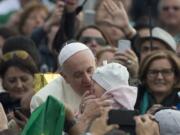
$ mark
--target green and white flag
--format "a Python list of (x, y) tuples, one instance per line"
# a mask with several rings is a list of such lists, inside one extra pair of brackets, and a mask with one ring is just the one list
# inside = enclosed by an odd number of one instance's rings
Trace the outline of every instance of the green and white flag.
[(51, 96), (49, 96), (46, 101), (45, 103), (44, 103), (39, 107), (32, 113), (30, 118), (28, 122), (22, 132), (21, 135), (62, 135), (64, 127), (65, 114), (65, 110), (64, 105), (57, 100)]

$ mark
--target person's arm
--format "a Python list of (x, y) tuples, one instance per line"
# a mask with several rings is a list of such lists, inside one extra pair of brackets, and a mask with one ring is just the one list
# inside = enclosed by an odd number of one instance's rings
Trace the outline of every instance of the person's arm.
[(76, 9), (78, 1), (76, 0), (74, 1), (76, 2), (72, 2), (73, 3), (75, 4), (71, 4), (71, 0), (69, 0), (66, 4), (65, 6), (65, 10), (61, 21), (60, 24), (59, 28), (56, 34), (53, 42), (53, 46), (54, 50), (56, 50), (57, 54), (60, 51), (63, 46), (64, 43), (68, 40), (72, 39), (74, 37), (75, 29), (76, 13)]
[(2, 131), (8, 129), (8, 122), (5, 112), (1, 103), (0, 104), (0, 131)]
[(116, 52), (114, 56), (111, 61), (119, 63), (127, 67), (128, 70), (130, 74), (130, 78), (132, 79), (132, 78), (136, 79), (135, 78), (137, 79), (138, 78), (139, 62), (137, 57), (134, 51), (130, 49), (127, 50), (123, 53)]
[(58, 23), (58, 22), (62, 20), (63, 13), (65, 5), (64, 1), (59, 1), (61, 0), (57, 1), (55, 9), (52, 13), (51, 15), (46, 21), (42, 27), (39, 27), (34, 30), (33, 31), (31, 35), (31, 39), (35, 42), (37, 47), (38, 47), (38, 46), (42, 40), (42, 39), (47, 38), (47, 34), (53, 25)]
[(101, 21), (106, 22), (119, 29), (124, 32), (124, 35), (129, 39), (133, 37), (136, 33), (136, 31), (130, 24), (128, 16), (121, 1), (120, 1), (117, 3), (113, 2), (115, 1), (111, 1), (105, 0), (107, 1), (104, 1), (103, 5), (106, 10), (105, 9), (107, 16), (108, 17), (101, 18), (100, 17)]
[(57, 54), (62, 48), (64, 43), (68, 40), (72, 39), (74, 37), (75, 21), (75, 12), (71, 13), (65, 12), (61, 21), (60, 24), (59, 28), (56, 34), (54, 39), (53, 43), (52, 47), (53, 45), (54, 50), (56, 50)]
[(128, 50), (124, 53), (116, 53), (114, 58), (111, 60), (122, 64), (127, 67), (128, 71), (130, 72), (130, 76), (131, 80), (130, 79), (131, 84), (136, 85), (140, 84), (139, 83), (138, 77), (139, 63), (139, 58), (138, 60), (139, 54), (137, 49), (135, 46), (136, 40), (137, 42), (138, 35), (136, 31), (130, 24), (128, 16), (121, 1), (117, 2), (119, 3), (114, 3), (116, 2), (105, 0), (107, 1), (104, 1), (103, 5), (108, 16), (100, 19), (104, 22), (107, 22), (113, 26), (119, 29), (123, 32), (127, 39), (129, 39), (131, 42), (131, 46), (132, 50)]
[(89, 127), (89, 129), (87, 129), (87, 133), (90, 133), (92, 135), (103, 135), (107, 133), (113, 129), (117, 128), (120, 126), (113, 124), (109, 125), (107, 124), (108, 116), (108, 110), (104, 110), (101, 112), (101, 116), (92, 121), (92, 122)]
[(102, 112), (104, 112), (104, 110), (108, 108), (113, 104), (108, 101), (108, 99), (112, 96), (108, 95), (101, 98), (97, 98), (93, 95), (91, 94), (87, 91), (83, 96), (83, 97), (80, 107), (81, 113), (77, 119), (77, 123), (76, 124), (73, 128), (79, 130), (75, 130), (80, 134), (81, 134), (87, 131), (88, 128), (92, 121), (93, 120), (101, 115)]
[(72, 12), (72, 13), (67, 12), (65, 15), (65, 19), (66, 17), (65, 22), (65, 32), (67, 36), (68, 40), (74, 38), (75, 30), (76, 16), (76, 12)]

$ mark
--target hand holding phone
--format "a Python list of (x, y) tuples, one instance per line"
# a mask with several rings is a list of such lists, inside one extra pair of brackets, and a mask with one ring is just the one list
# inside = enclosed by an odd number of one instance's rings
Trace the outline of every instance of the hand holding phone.
[(16, 110), (15, 108), (14, 115), (14, 119), (18, 125), (22, 128), (24, 127), (28, 120), (27, 116), (26, 116), (21, 112), (22, 108), (17, 108)]
[(135, 122), (134, 117), (138, 115), (138, 112), (137, 111), (129, 110), (110, 110), (109, 113), (109, 118), (107, 122), (109, 124), (118, 124), (123, 131), (129, 132), (133, 135), (135, 135)]

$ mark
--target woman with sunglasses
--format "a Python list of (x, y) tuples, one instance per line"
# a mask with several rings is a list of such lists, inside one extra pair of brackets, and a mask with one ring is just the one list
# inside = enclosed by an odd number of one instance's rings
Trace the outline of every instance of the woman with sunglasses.
[(1, 61), (0, 62), (0, 74), (2, 81), (2, 85), (5, 90), (5, 92), (0, 94), (0, 101), (2, 104), (6, 112), (7, 116), (11, 119), (15, 120), (15, 121), (20, 128), (22, 128), (26, 122), (28, 117), (30, 114), (30, 105), (29, 105), (32, 95), (33, 97), (34, 91), (34, 74), (38, 71), (35, 63), (31, 56), (25, 51), (23, 50), (13, 50), (15, 51), (8, 52), (4, 54)]
[(93, 52), (95, 54), (100, 50), (105, 47), (112, 44), (111, 43), (111, 42), (101, 29), (96, 26), (92, 25), (85, 27), (80, 30), (77, 35), (76, 38), (79, 42), (81, 42), (87, 45)]
[(175, 53), (168, 51), (162, 50), (164, 51), (155, 51), (148, 55), (146, 57), (142, 62), (140, 66), (139, 73), (139, 78), (142, 84), (139, 86), (138, 91), (138, 96), (135, 108), (140, 110), (140, 113), (143, 114), (155, 107), (156, 106), (152, 106), (157, 104), (161, 105), (165, 107), (169, 107), (176, 106), (179, 102), (180, 104), (180, 99), (178, 96), (180, 77), (180, 65), (179, 60)]
[(22, 50), (16, 50), (18, 51), (14, 51), (4, 54), (1, 62), (0, 69), (0, 74), (2, 78), (3, 87), (13, 96), (17, 98), (22, 98), (25, 92), (28, 92), (29, 90), (33, 90), (33, 85), (34, 87), (33, 80), (34, 73), (38, 72), (37, 71), (37, 68), (35, 63), (31, 57), (28, 53)]

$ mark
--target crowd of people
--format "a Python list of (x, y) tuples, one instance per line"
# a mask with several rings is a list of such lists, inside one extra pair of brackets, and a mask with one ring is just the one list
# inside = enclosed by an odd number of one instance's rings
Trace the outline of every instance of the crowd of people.
[[(65, 134), (70, 135), (180, 135), (180, 23), (180, 0), (84, 0), (0, 0), (0, 135), (61, 135)], [(48, 80), (45, 75), (58, 75)]]

